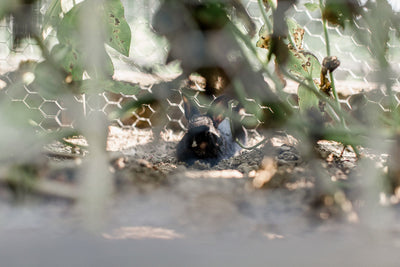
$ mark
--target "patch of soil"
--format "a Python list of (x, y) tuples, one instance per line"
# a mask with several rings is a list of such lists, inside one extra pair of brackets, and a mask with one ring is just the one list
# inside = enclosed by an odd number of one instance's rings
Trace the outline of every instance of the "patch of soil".
[[(110, 162), (110, 173), (117, 189), (114, 195), (112, 209), (108, 210), (110, 219), (106, 226), (111, 230), (128, 225), (138, 227), (151, 226), (177, 230), (177, 234), (184, 236), (194, 236), (208, 234), (227, 236), (255, 236), (267, 239), (283, 238), (304, 233), (318, 225), (325, 227), (358, 222), (360, 205), (362, 198), (359, 191), (354, 189), (363, 182), (357, 163), (357, 159), (351, 149), (343, 150), (343, 146), (338, 143), (323, 141), (319, 142), (314, 157), (304, 156), (298, 151), (297, 142), (294, 138), (283, 133), (271, 134), (267, 142), (252, 150), (244, 150), (237, 156), (222, 161), (213, 167), (197, 161), (192, 167), (176, 160), (175, 149), (181, 135), (158, 138), (154, 138), (151, 133), (145, 130), (125, 130), (118, 128), (111, 128), (108, 140), (108, 147)], [(43, 185), (39, 194), (79, 201), (81, 195), (77, 194), (85, 160), (84, 153), (75, 153), (59, 144), (48, 148), (52, 152), (42, 180), (47, 180), (63, 185), (62, 191), (53, 190)], [(367, 151), (361, 151), (366, 155), (384, 163), (384, 157), (379, 157)], [(253, 138), (249, 144), (256, 144), (261, 138)], [(84, 145), (84, 140), (68, 140)], [(66, 216), (77, 216), (68, 212)]]

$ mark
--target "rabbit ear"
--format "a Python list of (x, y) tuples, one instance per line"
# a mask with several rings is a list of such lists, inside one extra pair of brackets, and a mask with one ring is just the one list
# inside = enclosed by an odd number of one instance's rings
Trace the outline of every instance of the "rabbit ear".
[(228, 111), (229, 107), (229, 101), (231, 100), (228, 96), (224, 95), (217, 97), (212, 103), (210, 108), (207, 113), (207, 115), (211, 117), (214, 123), (215, 127), (219, 127), (218, 126), (227, 116)]
[(194, 102), (192, 101), (186, 96), (182, 94), (182, 97), (184, 105), (184, 110), (186, 119), (188, 119), (188, 120), (194, 116), (200, 114), (199, 110), (196, 106)]

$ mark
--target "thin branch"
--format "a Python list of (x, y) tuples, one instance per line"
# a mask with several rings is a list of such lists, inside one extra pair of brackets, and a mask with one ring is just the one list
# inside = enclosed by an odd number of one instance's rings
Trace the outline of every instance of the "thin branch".
[(282, 95), (283, 91), (283, 84), (277, 79), (276, 75), (272, 75), (270, 71), (264, 61), (259, 58), (256, 48), (252, 43), (250, 39), (250, 38), (245, 35), (238, 29), (236, 25), (232, 24), (231, 23), (232, 31), (232, 32), (244, 42), (247, 48), (251, 51), (253, 55), (259, 62), (265, 74), (273, 81), (275, 85), (275, 89), (276, 89), (278, 93)]
[(272, 31), (272, 25), (268, 18), (267, 14), (265, 10), (264, 5), (262, 0), (258, 0), (259, 9), (260, 9), (264, 22), (267, 26), (269, 31)]

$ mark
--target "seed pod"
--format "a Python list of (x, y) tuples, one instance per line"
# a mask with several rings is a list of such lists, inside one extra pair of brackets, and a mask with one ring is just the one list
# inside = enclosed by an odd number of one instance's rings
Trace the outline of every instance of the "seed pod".
[(333, 72), (338, 66), (339, 68), (340, 62), (336, 56), (329, 56), (324, 58), (322, 64), (322, 72), (326, 75), (328, 71), (331, 72)]

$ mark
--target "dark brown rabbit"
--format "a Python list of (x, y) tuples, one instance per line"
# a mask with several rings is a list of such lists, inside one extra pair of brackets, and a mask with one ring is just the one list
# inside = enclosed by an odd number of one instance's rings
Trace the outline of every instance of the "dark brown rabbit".
[[(201, 114), (195, 104), (185, 96), (183, 96), (184, 107), (185, 115), (188, 121), (188, 128), (187, 132), (177, 146), (177, 159), (191, 165), (198, 160), (202, 162), (210, 164), (212, 166), (218, 163), (220, 160), (230, 158), (239, 152), (242, 148), (236, 143), (236, 138), (242, 143), (246, 143), (247, 135), (244, 129), (237, 120), (239, 106), (233, 109), (230, 118), (226, 115), (229, 108), (229, 104), (231, 99), (226, 96), (220, 96), (213, 101), (210, 108), (206, 114)], [(232, 128), (231, 126), (230, 119), (232, 119)], [(233, 119), (234, 115), (237, 118)]]

